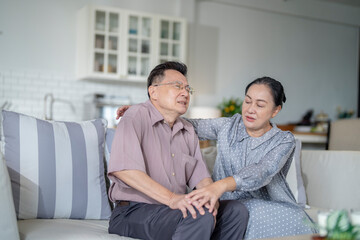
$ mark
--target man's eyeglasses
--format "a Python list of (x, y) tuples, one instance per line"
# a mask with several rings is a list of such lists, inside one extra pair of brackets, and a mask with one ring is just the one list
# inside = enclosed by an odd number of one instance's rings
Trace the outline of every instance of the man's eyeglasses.
[(182, 91), (185, 87), (185, 89), (188, 93), (192, 95), (195, 91), (193, 88), (188, 85), (184, 86), (184, 84), (183, 83), (178, 81), (173, 81), (175, 82), (162, 83), (158, 84), (154, 84), (151, 86), (158, 86), (167, 85), (171, 85), (173, 86), (180, 91), (181, 89)]

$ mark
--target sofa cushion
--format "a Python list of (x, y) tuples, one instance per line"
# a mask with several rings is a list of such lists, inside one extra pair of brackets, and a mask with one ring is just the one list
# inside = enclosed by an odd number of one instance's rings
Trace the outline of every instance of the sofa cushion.
[(12, 194), (9, 176), (8, 174), (7, 167), (5, 163), (5, 159), (0, 151), (0, 187), (1, 191), (0, 198), (0, 239), (13, 240), (18, 240), (19, 238), (18, 229), (15, 212)]
[(111, 213), (110, 207), (107, 198), (104, 174), (103, 158), (104, 154), (104, 141), (106, 125), (106, 120), (100, 119), (76, 123), (72, 122), (65, 122), (45, 121), (14, 112), (2, 111), (2, 133), (3, 149), (10, 176), (17, 218), (21, 219), (42, 218), (64, 218), (87, 219), (108, 219)]
[(18, 221), (20, 235), (22, 239), (31, 240), (49, 240), (47, 239), (56, 240), (95, 240), (99, 239), (104, 240), (131, 240), (134, 238), (125, 237), (114, 234), (108, 234), (108, 221), (104, 220), (84, 220), (62, 219), (30, 219), (28, 220), (22, 220)]
[(296, 138), (296, 144), (292, 162), (289, 169), (286, 179), (289, 186), (298, 204), (304, 207), (305, 206), (307, 202), (305, 189), (301, 171), (301, 149), (302, 145), (300, 140)]
[(215, 163), (216, 158), (217, 154), (217, 147), (215, 146), (209, 146), (211, 147), (202, 148), (201, 150), (203, 158), (205, 161), (207, 165), (208, 169), (210, 173), (211, 174), (212, 174)]
[(115, 132), (116, 130), (113, 128), (109, 128), (106, 130), (106, 134), (105, 153), (106, 164), (108, 165), (109, 163), (111, 150), (112, 144), (114, 138)]
[(360, 209), (360, 192), (357, 184), (360, 183), (360, 151), (345, 151), (323, 150), (303, 150), (301, 156), (302, 172), (307, 195), (308, 205), (315, 207), (319, 207), (327, 209)]
[[(106, 138), (105, 147), (105, 171), (106, 189), (108, 193), (110, 187), (112, 183), (111, 179), (107, 176), (107, 169), (109, 165), (111, 149), (113, 140), (115, 133), (115, 129), (113, 128), (108, 128), (106, 131), (105, 140)], [(115, 203), (111, 202), (111, 201), (109, 198), (110, 205), (113, 210), (115, 207)]]

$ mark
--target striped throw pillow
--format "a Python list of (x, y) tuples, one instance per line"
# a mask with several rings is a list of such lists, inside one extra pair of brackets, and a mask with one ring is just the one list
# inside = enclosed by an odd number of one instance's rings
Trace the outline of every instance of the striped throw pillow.
[(1, 148), (4, 153), (11, 180), (15, 208), (18, 219), (49, 218), (94, 219), (109, 219), (111, 212), (108, 201), (104, 176), (104, 166), (103, 162), (106, 124), (106, 120), (100, 119), (76, 123), (70, 122), (45, 121), (21, 114), (2, 110)]

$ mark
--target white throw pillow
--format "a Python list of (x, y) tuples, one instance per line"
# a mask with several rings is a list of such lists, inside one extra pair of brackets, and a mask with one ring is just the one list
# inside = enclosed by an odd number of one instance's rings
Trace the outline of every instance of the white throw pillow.
[(1, 138), (3, 142), (2, 146), (11, 181), (14, 203), (18, 219), (45, 218), (99, 219), (108, 219), (111, 214), (106, 191), (103, 162), (106, 124), (106, 120), (100, 119), (82, 122), (65, 122), (47, 121), (17, 113), (2, 110), (2, 125)]
[(0, 198), (0, 239), (13, 240), (18, 240), (19, 238), (18, 228), (12, 194), (10, 181), (5, 161), (1, 152), (0, 153), (0, 187), (1, 191)]

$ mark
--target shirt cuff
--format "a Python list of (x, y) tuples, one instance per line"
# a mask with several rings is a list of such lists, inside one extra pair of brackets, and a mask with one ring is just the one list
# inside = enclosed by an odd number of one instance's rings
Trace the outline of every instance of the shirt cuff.
[(243, 181), (241, 177), (237, 175), (234, 175), (233, 177), (236, 183), (236, 190), (239, 191), (241, 190), (242, 183)]

